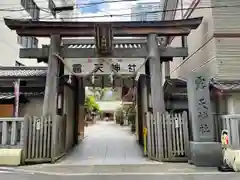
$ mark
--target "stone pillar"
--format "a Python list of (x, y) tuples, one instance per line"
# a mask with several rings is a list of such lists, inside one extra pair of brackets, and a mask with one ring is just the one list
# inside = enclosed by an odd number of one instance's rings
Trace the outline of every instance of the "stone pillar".
[[(160, 115), (165, 112), (165, 107), (163, 90), (162, 83), (162, 68), (160, 60), (160, 55), (157, 40), (157, 35), (155, 34), (149, 34), (147, 43), (148, 41), (149, 62), (151, 91), (152, 106), (153, 112), (153, 121), (159, 121), (161, 120)], [(159, 151), (163, 153), (163, 148), (162, 141), (161, 139), (159, 142)], [(159, 134), (161, 138), (162, 136), (162, 131), (160, 127), (159, 128)], [(159, 153), (161, 160), (162, 158), (162, 153)], [(162, 123), (157, 123), (160, 124)]]
[(79, 89), (79, 83), (80, 83), (78, 78), (75, 76), (72, 77), (73, 81), (73, 92), (74, 96), (72, 97), (74, 97), (73, 101), (74, 111), (73, 110), (74, 115), (72, 119), (74, 122), (73, 131), (74, 129), (74, 145), (79, 143), (78, 142), (79, 138), (78, 140), (79, 133), (78, 135), (79, 119), (79, 98), (80, 94)]
[(79, 124), (78, 128), (79, 134), (81, 139), (84, 138), (84, 134), (85, 122), (85, 112), (84, 108), (85, 98), (85, 87), (83, 83), (83, 79), (82, 78), (78, 81), (80, 81), (79, 84), (79, 118), (78, 116)]
[(141, 82), (141, 86), (142, 94), (141, 98), (142, 110), (143, 126), (143, 128), (146, 128), (147, 126), (146, 119), (147, 121), (147, 115), (146, 117), (148, 110), (148, 100), (147, 85), (147, 77), (145, 76), (140, 76)]
[(209, 87), (209, 79), (204, 75), (207, 73), (200, 73), (192, 72), (189, 76), (187, 83), (188, 97), (189, 110), (189, 114), (191, 122), (190, 121), (192, 132), (192, 141), (190, 141), (190, 160), (194, 165), (199, 166), (216, 166), (220, 165), (221, 159), (221, 147), (219, 142), (214, 142), (215, 137), (213, 115), (212, 115), (210, 98)]
[(43, 115), (52, 114), (52, 115), (56, 115), (57, 113), (57, 106), (58, 82), (58, 77), (57, 77), (59, 69), (59, 65), (58, 61), (59, 61), (56, 56), (53, 55), (56, 54), (60, 54), (61, 37), (58, 35), (52, 35), (51, 38), (49, 51), (48, 68), (46, 79), (45, 91), (43, 107)]
[(136, 118), (137, 116), (138, 125), (137, 130), (138, 128), (138, 133), (139, 137), (138, 135), (139, 144), (143, 145), (143, 118), (142, 114), (143, 110), (142, 106), (143, 107), (141, 99), (142, 99), (142, 91), (141, 86), (142, 82), (142, 78), (139, 77), (137, 84), (137, 91), (136, 89), (137, 93), (136, 92), (137, 96), (136, 98), (137, 106), (137, 111)]

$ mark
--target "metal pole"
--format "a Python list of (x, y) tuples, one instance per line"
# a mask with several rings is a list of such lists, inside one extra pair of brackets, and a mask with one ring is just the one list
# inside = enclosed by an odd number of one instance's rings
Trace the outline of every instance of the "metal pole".
[(52, 35), (51, 37), (49, 53), (48, 66), (48, 68), (46, 80), (45, 91), (43, 107), (43, 115), (46, 115), (51, 114), (55, 116), (56, 115), (57, 107), (57, 93), (58, 79), (57, 75), (59, 70), (58, 59), (55, 55), (60, 53), (60, 48), (61, 40), (60, 35)]

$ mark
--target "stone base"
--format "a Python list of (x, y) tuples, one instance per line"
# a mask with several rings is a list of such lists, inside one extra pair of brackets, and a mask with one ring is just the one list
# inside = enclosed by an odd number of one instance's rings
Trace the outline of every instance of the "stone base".
[(222, 152), (221, 144), (217, 142), (197, 142), (191, 141), (190, 144), (190, 162), (196, 166), (204, 166), (213, 167), (217, 167), (220, 165), (221, 165), (223, 157)]
[(227, 148), (224, 152), (224, 160), (229, 167), (232, 168), (234, 168), (232, 169), (236, 172), (240, 172), (240, 150), (230, 149), (232, 148)]
[(22, 156), (22, 149), (0, 149), (0, 165), (9, 166), (17, 166), (21, 164)]

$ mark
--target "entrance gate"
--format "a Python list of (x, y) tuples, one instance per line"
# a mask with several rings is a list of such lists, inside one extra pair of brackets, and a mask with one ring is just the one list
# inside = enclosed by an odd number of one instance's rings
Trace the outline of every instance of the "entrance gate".
[[(162, 115), (158, 115), (156, 121), (153, 117), (152, 113), (149, 112), (147, 115), (147, 127), (148, 131), (147, 135), (148, 153), (149, 158), (159, 161), (187, 161), (188, 159), (189, 144), (188, 127), (188, 123), (187, 112), (170, 114), (166, 113)], [(163, 142), (161, 148), (160, 144), (161, 140)]]
[[(183, 135), (187, 131), (185, 123), (187, 118), (182, 118), (183, 114), (178, 116), (174, 115), (158, 115), (159, 112), (163, 113), (165, 110), (165, 105), (162, 84), (162, 71), (160, 68), (163, 62), (170, 61), (175, 57), (188, 57), (188, 52), (187, 48), (177, 47), (170, 47), (163, 44), (159, 43), (162, 36), (168, 37), (177, 36), (188, 36), (192, 29), (196, 29), (202, 21), (202, 17), (189, 19), (169, 21), (142, 22), (140, 21), (132, 22), (74, 22), (38, 21), (11, 19), (4, 18), (5, 24), (12, 30), (16, 30), (17, 34), (21, 36), (50, 37), (51, 39), (49, 47), (26, 49), (20, 49), (20, 58), (35, 58), (41, 61), (48, 63), (48, 67), (43, 108), (43, 115), (50, 113), (55, 117), (55, 115), (63, 115), (64, 101), (56, 101), (56, 97), (61, 97), (64, 93), (63, 87), (66, 83), (64, 79), (64, 65), (67, 65), (66, 61), (77, 57), (77, 62), (72, 64), (69, 70), (74, 76), (74, 82), (69, 85), (75, 88), (79, 87), (79, 81), (76, 77), (76, 74), (82, 71), (81, 58), (89, 59), (101, 57), (112, 58), (131, 58), (135, 59), (144, 58), (143, 66), (149, 66), (149, 73), (146, 74), (151, 77), (150, 88), (154, 117), (158, 117), (154, 120), (149, 114), (148, 121), (148, 143), (149, 157), (158, 160), (174, 160), (181, 156), (185, 157), (187, 154), (186, 147), (187, 141), (183, 144), (179, 144), (179, 139), (189, 139)], [(93, 43), (87, 42), (95, 47), (78, 49), (67, 47), (62, 42), (64, 37), (94, 37)], [(57, 153), (55, 148), (58, 143), (56, 139), (55, 127), (53, 124), (53, 135), (51, 139), (52, 143), (51, 158), (55, 158)], [(79, 98), (81, 93), (76, 93), (75, 100), (76, 115), (74, 119), (78, 118), (78, 106), (84, 106), (84, 98)], [(133, 77), (137, 77), (137, 71), (133, 65), (128, 63), (128, 67)], [(25, 144), (30, 147), (35, 142), (41, 146), (42, 140), (32, 140)], [(133, 48), (124, 49), (118, 44), (123, 44), (123, 40)], [(71, 44), (81, 44), (82, 39), (76, 41)], [(119, 37), (131, 37), (131, 39), (116, 39)], [(38, 158), (35, 154), (27, 157), (36, 159)], [(140, 39), (132, 39), (132, 37), (143, 37)], [(175, 117), (182, 122), (176, 123)], [(118, 72), (113, 71), (113, 75), (118, 75)], [(59, 112), (55, 109), (61, 105)], [(112, 65), (115, 67), (115, 63), (111, 65), (111, 70), (114, 69)], [(84, 86), (81, 86), (81, 90), (84, 91)], [(95, 73), (95, 68), (90, 74)], [(30, 132), (27, 136), (33, 136)], [(56, 117), (52, 122), (54, 125)], [(179, 127), (175, 127), (177, 123)], [(103, 64), (101, 62), (98, 66)]]

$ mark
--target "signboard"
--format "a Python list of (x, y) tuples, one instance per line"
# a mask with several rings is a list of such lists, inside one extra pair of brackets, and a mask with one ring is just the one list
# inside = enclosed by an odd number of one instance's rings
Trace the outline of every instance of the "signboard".
[(71, 74), (68, 69), (71, 69), (71, 71), (79, 75), (84, 75), (88, 74), (92, 72), (97, 75), (111, 74), (112, 72), (120, 74), (134, 74), (137, 72), (141, 74), (145, 74), (145, 68), (144, 64), (145, 60), (144, 58), (121, 58), (123, 59), (115, 58), (93, 58), (89, 59), (83, 58), (65, 58), (65, 63), (67, 67), (65, 67), (65, 75), (67, 75)]

